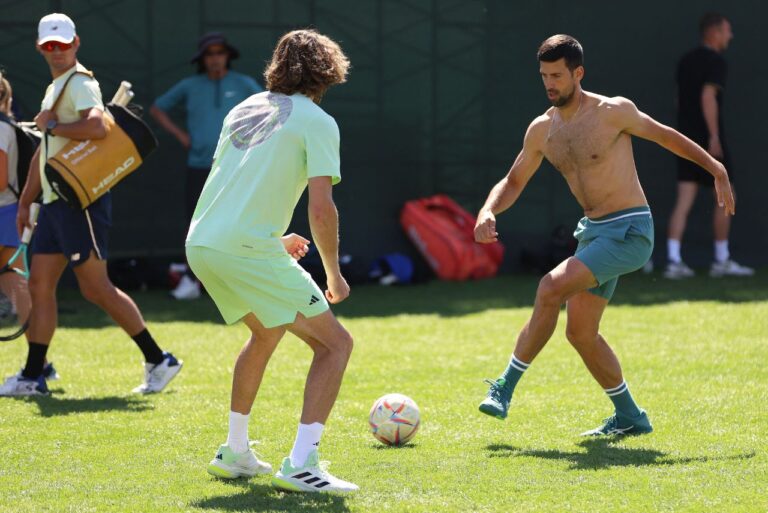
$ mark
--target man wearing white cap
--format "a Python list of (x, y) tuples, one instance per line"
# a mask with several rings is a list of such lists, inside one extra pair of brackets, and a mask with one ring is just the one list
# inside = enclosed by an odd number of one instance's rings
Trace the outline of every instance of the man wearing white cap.
[(98, 83), (89, 71), (77, 61), (76, 54), (80, 45), (73, 21), (64, 14), (54, 13), (43, 17), (39, 22), (37, 48), (48, 64), (53, 80), (47, 89), (35, 122), (45, 137), (32, 159), (30, 172), (19, 201), (17, 224), (20, 233), (24, 226), (29, 224), (30, 205), (42, 194), (42, 206), (32, 244), (32, 255), (29, 287), (32, 303), (28, 332), (29, 350), (26, 364), (19, 374), (9, 377), (0, 387), (0, 396), (45, 395), (49, 393), (43, 373), (45, 358), (57, 324), (56, 286), (67, 265), (72, 265), (82, 295), (109, 314), (135, 341), (145, 357), (145, 381), (133, 391), (140, 393), (160, 392), (180, 370), (183, 363), (170, 354), (161, 350), (150, 334), (135, 303), (109, 280), (106, 266), (108, 229), (111, 223), (111, 197), (108, 193), (84, 210), (72, 208), (59, 198), (45, 177), (45, 162), (70, 141), (105, 138), (104, 108)]

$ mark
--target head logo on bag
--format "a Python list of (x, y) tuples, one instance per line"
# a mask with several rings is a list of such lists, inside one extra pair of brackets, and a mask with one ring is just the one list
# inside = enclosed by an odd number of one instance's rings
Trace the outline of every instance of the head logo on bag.
[(122, 165), (118, 166), (112, 173), (103, 178), (101, 182), (96, 186), (92, 188), (93, 194), (98, 196), (102, 189), (109, 186), (110, 183), (119, 178), (121, 174), (128, 170), (132, 167), (136, 160), (133, 156), (129, 156)]

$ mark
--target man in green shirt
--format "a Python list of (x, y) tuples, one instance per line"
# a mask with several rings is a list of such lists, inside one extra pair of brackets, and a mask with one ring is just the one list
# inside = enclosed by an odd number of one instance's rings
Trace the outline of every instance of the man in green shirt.
[[(352, 492), (358, 487), (331, 475), (319, 466), (318, 447), (323, 428), (338, 393), (353, 344), (352, 338), (329, 310), (328, 302), (337, 303), (349, 296), (349, 287), (340, 272), (338, 257), (338, 214), (332, 198), (332, 186), (340, 181), (339, 130), (334, 120), (317, 105), (328, 87), (345, 82), (349, 61), (335, 42), (313, 30), (299, 30), (283, 35), (264, 74), (268, 91), (253, 96), (236, 106), (226, 117), (214, 157), (213, 167), (195, 209), (186, 243), (189, 264), (215, 302), (227, 324), (242, 320), (253, 333), (237, 359), (234, 371), (228, 437), (208, 466), (208, 472), (218, 477), (234, 478), (272, 472), (271, 464), (258, 460), (249, 448), (247, 429), (250, 412), (268, 361), (286, 331), (294, 333), (311, 347), (315, 355), (306, 382), (302, 415), (293, 449), (271, 481), (279, 489), (312, 492)], [(284, 236), (299, 198), (307, 186), (309, 190), (309, 224), (329, 279), (324, 293), (295, 261), (306, 254), (309, 241), (295, 234)]]

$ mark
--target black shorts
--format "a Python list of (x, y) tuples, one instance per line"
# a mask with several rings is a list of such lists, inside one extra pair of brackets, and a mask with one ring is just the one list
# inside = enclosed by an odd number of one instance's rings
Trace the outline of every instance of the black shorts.
[[(693, 162), (682, 158), (677, 158), (678, 163), (677, 180), (680, 182), (694, 182), (700, 185), (714, 187), (714, 178), (710, 173)], [(724, 165), (728, 173), (729, 179), (733, 184), (734, 176), (729, 152), (727, 147), (723, 146), (723, 150), (724, 154), (723, 159), (719, 161)], [(706, 149), (709, 142), (702, 142), (701, 138), (692, 140)]]
[(62, 200), (58, 200), (42, 206), (31, 244), (31, 250), (33, 254), (63, 254), (73, 267), (86, 262), (92, 250), (99, 259), (103, 260), (107, 259), (108, 232), (111, 222), (111, 194), (107, 193), (84, 210), (73, 208)]

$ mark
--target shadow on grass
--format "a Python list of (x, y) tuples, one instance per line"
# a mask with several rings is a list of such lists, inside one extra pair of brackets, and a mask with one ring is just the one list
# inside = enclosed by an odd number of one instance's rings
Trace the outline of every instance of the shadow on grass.
[(226, 481), (231, 486), (243, 489), (232, 495), (225, 495), (207, 498), (189, 504), (190, 507), (205, 509), (244, 512), (278, 511), (293, 512), (347, 512), (346, 497), (335, 494), (305, 493), (289, 493), (279, 491), (267, 484), (258, 484), (245, 481), (238, 481), (232, 482)]
[(399, 451), (407, 449), (414, 449), (418, 447), (418, 444), (408, 443), (404, 445), (396, 446), (392, 446), (386, 445), (379, 443), (375, 444), (372, 444), (370, 447), (375, 450), (386, 450)]
[(114, 396), (90, 398), (59, 398), (55, 396), (35, 396), (24, 399), (37, 403), (40, 416), (45, 417), (63, 416), (84, 413), (92, 413), (118, 411), (125, 412), (141, 412), (153, 409), (153, 405), (144, 398), (136, 397), (124, 397)]
[(592, 470), (626, 466), (666, 466), (701, 462), (745, 460), (755, 456), (754, 452), (730, 456), (720, 457), (701, 456), (676, 458), (667, 458), (667, 453), (652, 449), (623, 447), (614, 445), (617, 440), (603, 438), (585, 439), (576, 445), (587, 451), (573, 451), (529, 449), (522, 449), (506, 444), (493, 444), (486, 446), (490, 457), (534, 457), (543, 459), (567, 461), (571, 463), (569, 470)]
[[(432, 314), (444, 317), (456, 317), (492, 309), (532, 308), (539, 279), (538, 275), (503, 275), (493, 279), (465, 282), (451, 282), (433, 281), (419, 285), (387, 287), (376, 285), (355, 285), (349, 299), (332, 308), (336, 314), (345, 318), (372, 317), (379, 318), (404, 314)], [(610, 305), (632, 305), (641, 306), (683, 301), (713, 301), (731, 303), (768, 301), (768, 272), (762, 270), (749, 279), (717, 279), (701, 276), (679, 281), (665, 280), (657, 274), (645, 275), (638, 272), (621, 278), (616, 294)], [(224, 324), (211, 298), (206, 296), (194, 301), (179, 302), (169, 298), (165, 291), (129, 292), (140, 308), (146, 320), (152, 323), (181, 322)], [(67, 327), (88, 328), (115, 326), (107, 314), (85, 301), (76, 290), (62, 290), (60, 296), (60, 324)]]

